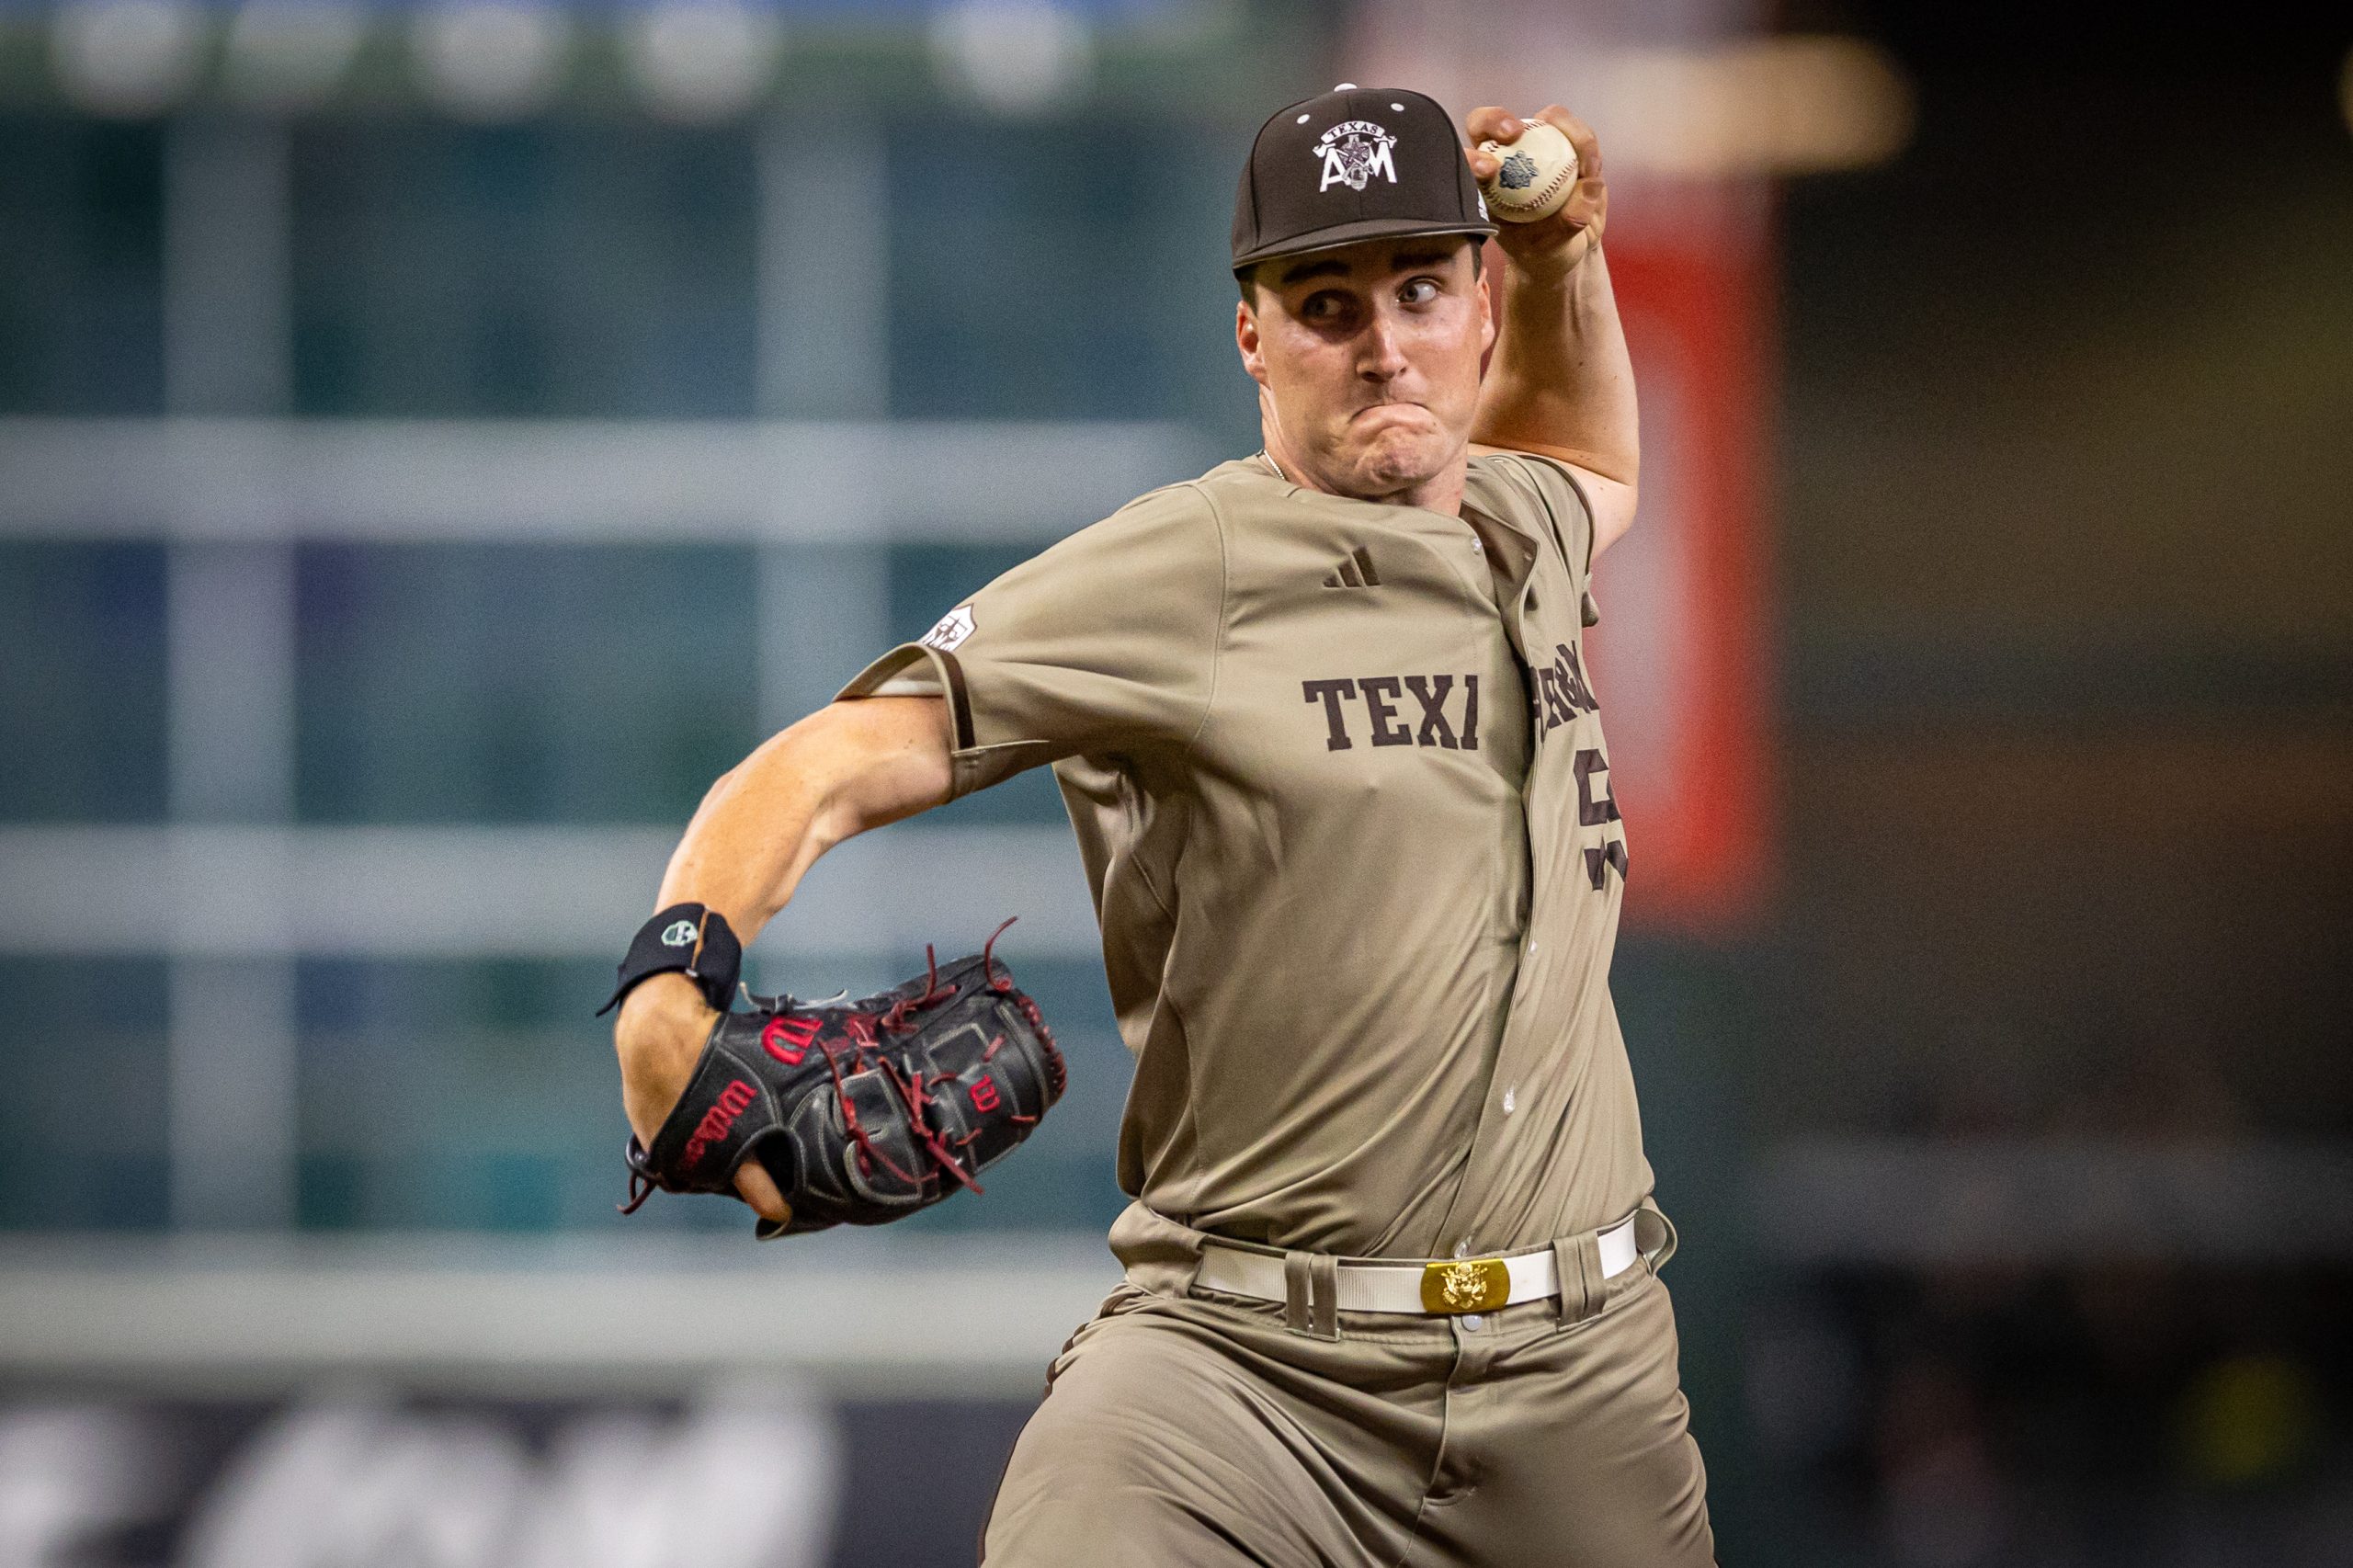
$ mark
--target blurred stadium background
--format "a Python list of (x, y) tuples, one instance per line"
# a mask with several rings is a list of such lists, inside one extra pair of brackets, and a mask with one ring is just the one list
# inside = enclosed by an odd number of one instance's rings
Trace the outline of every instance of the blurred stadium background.
[(889, 1232), (756, 1249), (734, 1205), (669, 1199), (622, 1222), (617, 1078), (595, 1003), (707, 780), (992, 574), (1141, 491), (1256, 445), (1222, 258), (1233, 171), (1260, 117), (1338, 79), (1409, 82), (1450, 104), (1568, 102), (1597, 125), (1617, 196), (1610, 243), (1645, 395), (1645, 519), (1602, 569), (1598, 662), (1635, 867), (1617, 981), (1665, 1202), (1687, 1237), (1671, 1274), (1724, 1561), (1745, 1564), (2319, 1566), (2353, 1559), (2353, 23), (2285, 6), (2172, 27), (2159, 8), (1837, 5), (1031, 0), (1008, 5), (84, 0), (0, 13), (0, 1568), (664, 1568), (966, 1562), (988, 1491), (1054, 1349), (1110, 1282), (1111, 1151), (1126, 1074), (1052, 789), (1033, 776), (842, 851), (760, 948), (760, 984), (867, 986), (1019, 912), (1007, 949), (1073, 1044), (1073, 1096), (991, 1188)]

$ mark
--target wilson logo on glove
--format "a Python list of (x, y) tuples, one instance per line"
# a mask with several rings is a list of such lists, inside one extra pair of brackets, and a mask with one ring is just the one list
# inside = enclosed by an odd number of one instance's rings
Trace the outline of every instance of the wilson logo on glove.
[(721, 1093), (717, 1101), (702, 1118), (686, 1145), (681, 1157), (684, 1164), (690, 1168), (699, 1163), (710, 1145), (724, 1137), (744, 1111), (756, 1101), (757, 1092), (751, 1084), (739, 1079), (732, 1082)]
[(763, 1049), (777, 1061), (788, 1066), (800, 1066), (821, 1027), (816, 1019), (809, 1017), (790, 1017), (779, 1016), (769, 1018), (760, 1036)]
[(647, 1149), (632, 1136), (626, 1149), (632, 1187), (623, 1212), (634, 1212), (654, 1191), (731, 1193), (742, 1161), (756, 1158), (792, 1208), (789, 1223), (758, 1225), (761, 1238), (851, 1224), (883, 1224), (941, 1200), (961, 1186), (980, 1191), (976, 1175), (1022, 1143), (1065, 1088), (1066, 1067), (1034, 1000), (1016, 987), (1008, 969), (992, 954), (1001, 926), (978, 953), (941, 967), (928, 952), (926, 975), (858, 1002), (801, 1003), (789, 996), (755, 1000), (758, 1011), (721, 1015), (686, 1091)]

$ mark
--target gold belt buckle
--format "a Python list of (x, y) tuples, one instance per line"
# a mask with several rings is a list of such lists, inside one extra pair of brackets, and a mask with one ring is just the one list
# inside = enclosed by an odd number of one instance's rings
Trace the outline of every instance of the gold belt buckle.
[(1432, 1261), (1425, 1264), (1421, 1283), (1421, 1298), (1425, 1310), (1432, 1313), (1457, 1314), (1499, 1310), (1508, 1302), (1511, 1288), (1509, 1269), (1501, 1256)]

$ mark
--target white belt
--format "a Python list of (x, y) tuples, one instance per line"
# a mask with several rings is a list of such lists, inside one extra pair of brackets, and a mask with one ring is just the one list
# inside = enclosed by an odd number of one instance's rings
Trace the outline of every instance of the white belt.
[[(1546, 1247), (1505, 1256), (1439, 1260), (1341, 1259), (1336, 1264), (1336, 1309), (1373, 1312), (1457, 1315), (1557, 1296), (1560, 1289), (1554, 1249)], [(1285, 1257), (1282, 1252), (1247, 1248), (1206, 1236), (1194, 1284), (1202, 1289), (1274, 1301), (1288, 1301)], [(1624, 1272), (1639, 1259), (1633, 1213), (1597, 1234), (1602, 1274), (1605, 1279)]]

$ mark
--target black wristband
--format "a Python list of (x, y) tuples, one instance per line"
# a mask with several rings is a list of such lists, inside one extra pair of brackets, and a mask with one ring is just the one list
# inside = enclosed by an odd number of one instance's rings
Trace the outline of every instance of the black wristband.
[(597, 1017), (615, 1008), (636, 984), (658, 973), (682, 971), (697, 984), (709, 1005), (723, 1014), (731, 1009), (743, 963), (741, 945), (723, 915), (695, 903), (682, 903), (660, 911), (639, 928), (618, 971), (618, 985)]

